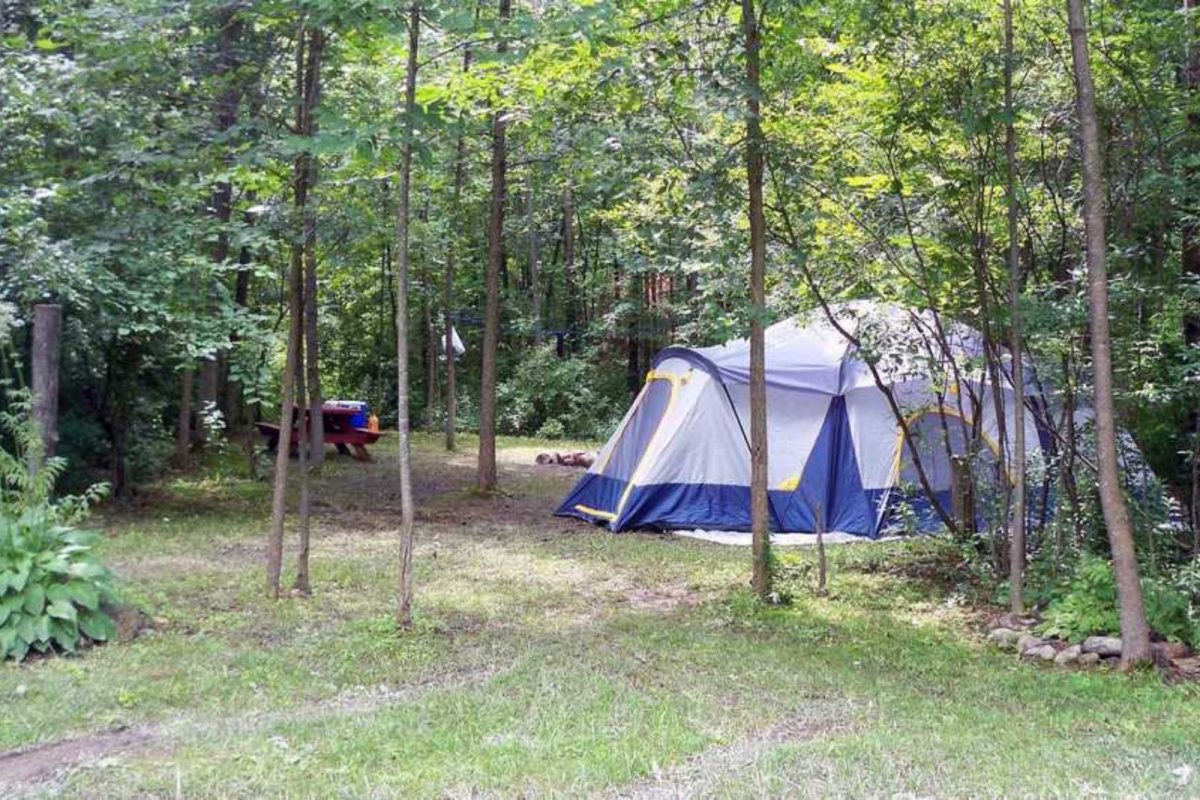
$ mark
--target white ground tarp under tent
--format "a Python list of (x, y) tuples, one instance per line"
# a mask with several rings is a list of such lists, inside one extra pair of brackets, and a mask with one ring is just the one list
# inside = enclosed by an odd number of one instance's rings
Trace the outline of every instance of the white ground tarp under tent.
[[(720, 531), (699, 529), (671, 531), (673, 535), (725, 545), (750, 547), (752, 533), (736, 531)], [(772, 546), (782, 546), (817, 547), (817, 535), (808, 533), (771, 533), (770, 540)], [(829, 545), (870, 542), (875, 541), (895, 541), (902, 537), (884, 537), (872, 540), (853, 534), (837, 532), (823, 534), (824, 544)]]

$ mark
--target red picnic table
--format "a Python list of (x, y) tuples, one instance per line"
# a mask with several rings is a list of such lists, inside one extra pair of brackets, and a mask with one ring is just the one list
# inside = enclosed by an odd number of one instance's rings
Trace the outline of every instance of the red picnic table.
[[(322, 409), (325, 443), (336, 445), (337, 451), (365, 462), (372, 460), (366, 446), (376, 442), (384, 433), (380, 431), (354, 426), (353, 418), (360, 413), (357, 409), (325, 405)], [(277, 449), (280, 436), (279, 425), (266, 422), (259, 422), (255, 425), (267, 441), (267, 449), (273, 452)], [(296, 420), (297, 415), (294, 411), (290, 441), (292, 450), (296, 448), (300, 436)], [(305, 433), (309, 430), (310, 412), (306, 410)]]

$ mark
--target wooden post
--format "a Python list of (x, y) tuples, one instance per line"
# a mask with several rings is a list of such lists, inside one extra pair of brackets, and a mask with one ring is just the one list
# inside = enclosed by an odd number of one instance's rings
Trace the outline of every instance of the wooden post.
[(951, 461), (951, 515), (958, 527), (959, 531), (968, 536), (974, 530), (974, 516), (973, 489), (970, 477), (970, 472), (965, 458), (961, 456), (952, 456)]
[(42, 452), (29, 454), (29, 466), (31, 474), (35, 474), (46, 459), (54, 456), (58, 439), (58, 410), (59, 374), (62, 309), (58, 304), (39, 304), (34, 307), (31, 356), (32, 364), (32, 402), (31, 417), (42, 441)]

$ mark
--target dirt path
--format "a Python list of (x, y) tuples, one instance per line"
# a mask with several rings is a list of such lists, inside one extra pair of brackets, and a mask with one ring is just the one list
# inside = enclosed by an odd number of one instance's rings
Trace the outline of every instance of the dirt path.
[(372, 713), (387, 707), (417, 700), (439, 691), (483, 684), (510, 668), (512, 663), (451, 672), (399, 687), (359, 687), (321, 702), (282, 711), (215, 719), (186, 720), (176, 723), (109, 730), (0, 753), (0, 787), (18, 794), (67, 777), (73, 770), (117, 757), (165, 756), (186, 741), (233, 734), (241, 735), (259, 732), (278, 726), (349, 715)]
[(50, 743), (28, 747), (0, 754), (0, 786), (17, 790), (48, 781), (75, 767), (104, 758), (132, 751), (146, 752), (162, 743), (157, 732), (150, 728), (117, 729), (70, 738)]
[(600, 797), (628, 800), (671, 800), (709, 796), (721, 786), (751, 773), (759, 760), (773, 749), (781, 745), (801, 743), (840, 732), (848, 727), (843, 709), (837, 715), (835, 709), (818, 706), (803, 713), (790, 716), (765, 729), (753, 732), (728, 744), (714, 746), (694, 755), (682, 763), (659, 772), (655, 776), (611, 790)]

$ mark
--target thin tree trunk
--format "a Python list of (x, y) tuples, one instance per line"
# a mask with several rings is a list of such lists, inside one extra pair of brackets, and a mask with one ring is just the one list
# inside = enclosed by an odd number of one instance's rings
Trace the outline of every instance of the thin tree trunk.
[[(477, 490), (485, 493), (495, 491), (497, 484), (495, 416), (496, 418), (496, 362), (500, 321), (499, 281), (504, 259), (503, 242), (504, 207), (506, 195), (506, 120), (503, 112), (497, 108), (492, 119), (491, 192), (486, 273), (486, 304), (481, 374), (479, 447), (478, 456)], [(497, 50), (502, 56), (507, 50), (505, 24), (511, 14), (511, 0), (499, 0), (499, 36)]]
[(437, 363), (437, 337), (434, 329), (433, 314), (434, 295), (430, 288), (432, 284), (427, 263), (422, 267), (421, 293), (423, 359), (426, 375), (426, 399), (424, 413), (424, 430), (431, 435), (435, 429), (435, 412), (438, 401), (439, 387)]
[[(445, 414), (444, 426), (445, 448), (448, 452), (456, 451), (457, 403), (456, 376), (456, 355), (453, 343), (453, 289), (456, 255), (457, 226), (452, 226), (449, 236), (443, 287), (442, 308), (444, 331), (444, 349), (446, 361)], [(452, 213), (457, 218), (460, 212), (460, 202), (465, 170), (465, 141), (461, 129), (457, 135)], [(469, 47), (464, 55), (464, 72), (469, 68)]]
[(1067, 0), (1069, 29), (1076, 84), (1083, 169), (1082, 193), (1089, 289), (1089, 305), (1094, 376), (1098, 474), (1101, 505), (1108, 532), (1118, 593), (1123, 648), (1121, 660), (1125, 668), (1151, 660), (1151, 648), (1130, 519), (1121, 487), (1118, 460), (1110, 342), (1103, 172), (1099, 129), (1089, 57), (1085, 14), (1082, 0)]
[(54, 457), (58, 440), (58, 415), (59, 371), (61, 344), (62, 306), (55, 304), (39, 304), (34, 307), (31, 354), (31, 381), (32, 397), (31, 420), (41, 441), (40, 452), (30, 452), (28, 464), (30, 475), (36, 475), (46, 459)]
[(539, 238), (536, 219), (536, 193), (534, 177), (534, 168), (531, 164), (528, 182), (527, 217), (528, 223), (529, 249), (529, 267), (532, 323), (534, 328), (534, 341), (540, 343), (544, 337), (543, 326), (540, 269)]
[[(296, 414), (302, 431), (298, 438), (297, 448), (299, 487), (298, 510), (298, 541), (297, 564), (293, 587), (294, 593), (308, 597), (311, 593), (309, 573), (310, 529), (310, 494), (309, 453), (312, 447), (311, 440), (304, 432), (304, 426), (311, 423), (311, 419), (319, 416), (308, 402), (310, 388), (307, 383), (305, 348), (298, 347), (298, 360), (296, 366)], [(311, 302), (311, 296), (301, 298), (304, 306)]]
[(191, 425), (193, 382), (193, 369), (189, 366), (181, 371), (179, 406), (175, 446), (175, 458), (176, 466), (182, 469), (186, 469), (190, 466), (191, 444)]
[[(288, 300), (289, 320), (286, 355), (281, 387), (280, 420), (273, 489), (271, 525), (267, 545), (267, 592), (269, 597), (278, 598), (280, 594), (283, 540), (286, 506), (287, 477), (291, 446), (291, 436), (295, 410), (296, 372), (300, 364), (304, 330), (303, 307), (304, 263), (304, 235), (293, 236), (288, 277)], [(305, 80), (305, 29), (302, 22), (298, 36), (295, 60), (296, 80), (296, 130), (304, 130)], [(307, 200), (307, 184), (309, 173), (306, 159), (302, 153), (293, 164), (294, 209), (302, 213)], [(296, 438), (302, 439), (305, 435), (302, 421)]]
[(758, 24), (753, 0), (741, 0), (746, 57), (746, 161), (748, 188), (751, 260), (750, 277), (751, 314), (750, 361), (751, 514), (753, 561), (752, 583), (754, 591), (762, 600), (768, 600), (773, 590), (770, 557), (768, 489), (768, 461), (764, 326), (765, 304), (766, 236), (763, 202), (763, 173), (762, 134), (760, 116), (760, 42)]
[[(570, 337), (579, 322), (578, 281), (576, 274), (574, 208), (572, 191), (568, 181), (562, 192), (561, 202), (562, 208), (562, 226), (561, 230), (564, 280), (565, 284), (564, 300), (565, 304), (564, 326), (567, 330), (566, 336)], [(568, 347), (564, 348), (564, 356), (569, 349), (569, 338)]]
[[(311, 411), (311, 428), (309, 433), (311, 461), (314, 466), (319, 466), (324, 461), (325, 439), (322, 413), (323, 399), (321, 388), (319, 358), (319, 339), (318, 268), (316, 248), (317, 240), (317, 212), (315, 203), (309, 202), (306, 206), (304, 218), (305, 314), (304, 323), (307, 354), (306, 365), (307, 394)], [(324, 33), (318, 28), (314, 28), (309, 35), (309, 51), (305, 70), (304, 135), (312, 138), (318, 130), (313, 115), (320, 101), (321, 89), (321, 70), (324, 46)], [(319, 161), (315, 156), (306, 153), (308, 165), (308, 186), (310, 193), (317, 180)]]
[(1023, 582), (1025, 564), (1026, 488), (1025, 398), (1024, 387), (1022, 329), (1020, 301), (1021, 282), (1020, 245), (1018, 235), (1018, 201), (1016, 195), (1017, 167), (1013, 80), (1015, 59), (1012, 0), (1003, 0), (1005, 63), (1004, 75), (1006, 184), (1008, 259), (1010, 286), (1012, 378), (1014, 387), (1014, 417), (1012, 470), (1014, 475), (1011, 512), (1009, 516), (1010, 538), (1010, 611), (1018, 616), (1024, 613)]
[(414, 1), (409, 10), (409, 31), (403, 124), (404, 132), (400, 170), (400, 195), (396, 214), (396, 319), (397, 341), (397, 414), (401, 508), (396, 622), (400, 628), (410, 628), (412, 623), (412, 562), (414, 515), (409, 438), (409, 404), (407, 292), (409, 261), (411, 175), (413, 124), (420, 23), (420, 4)]

